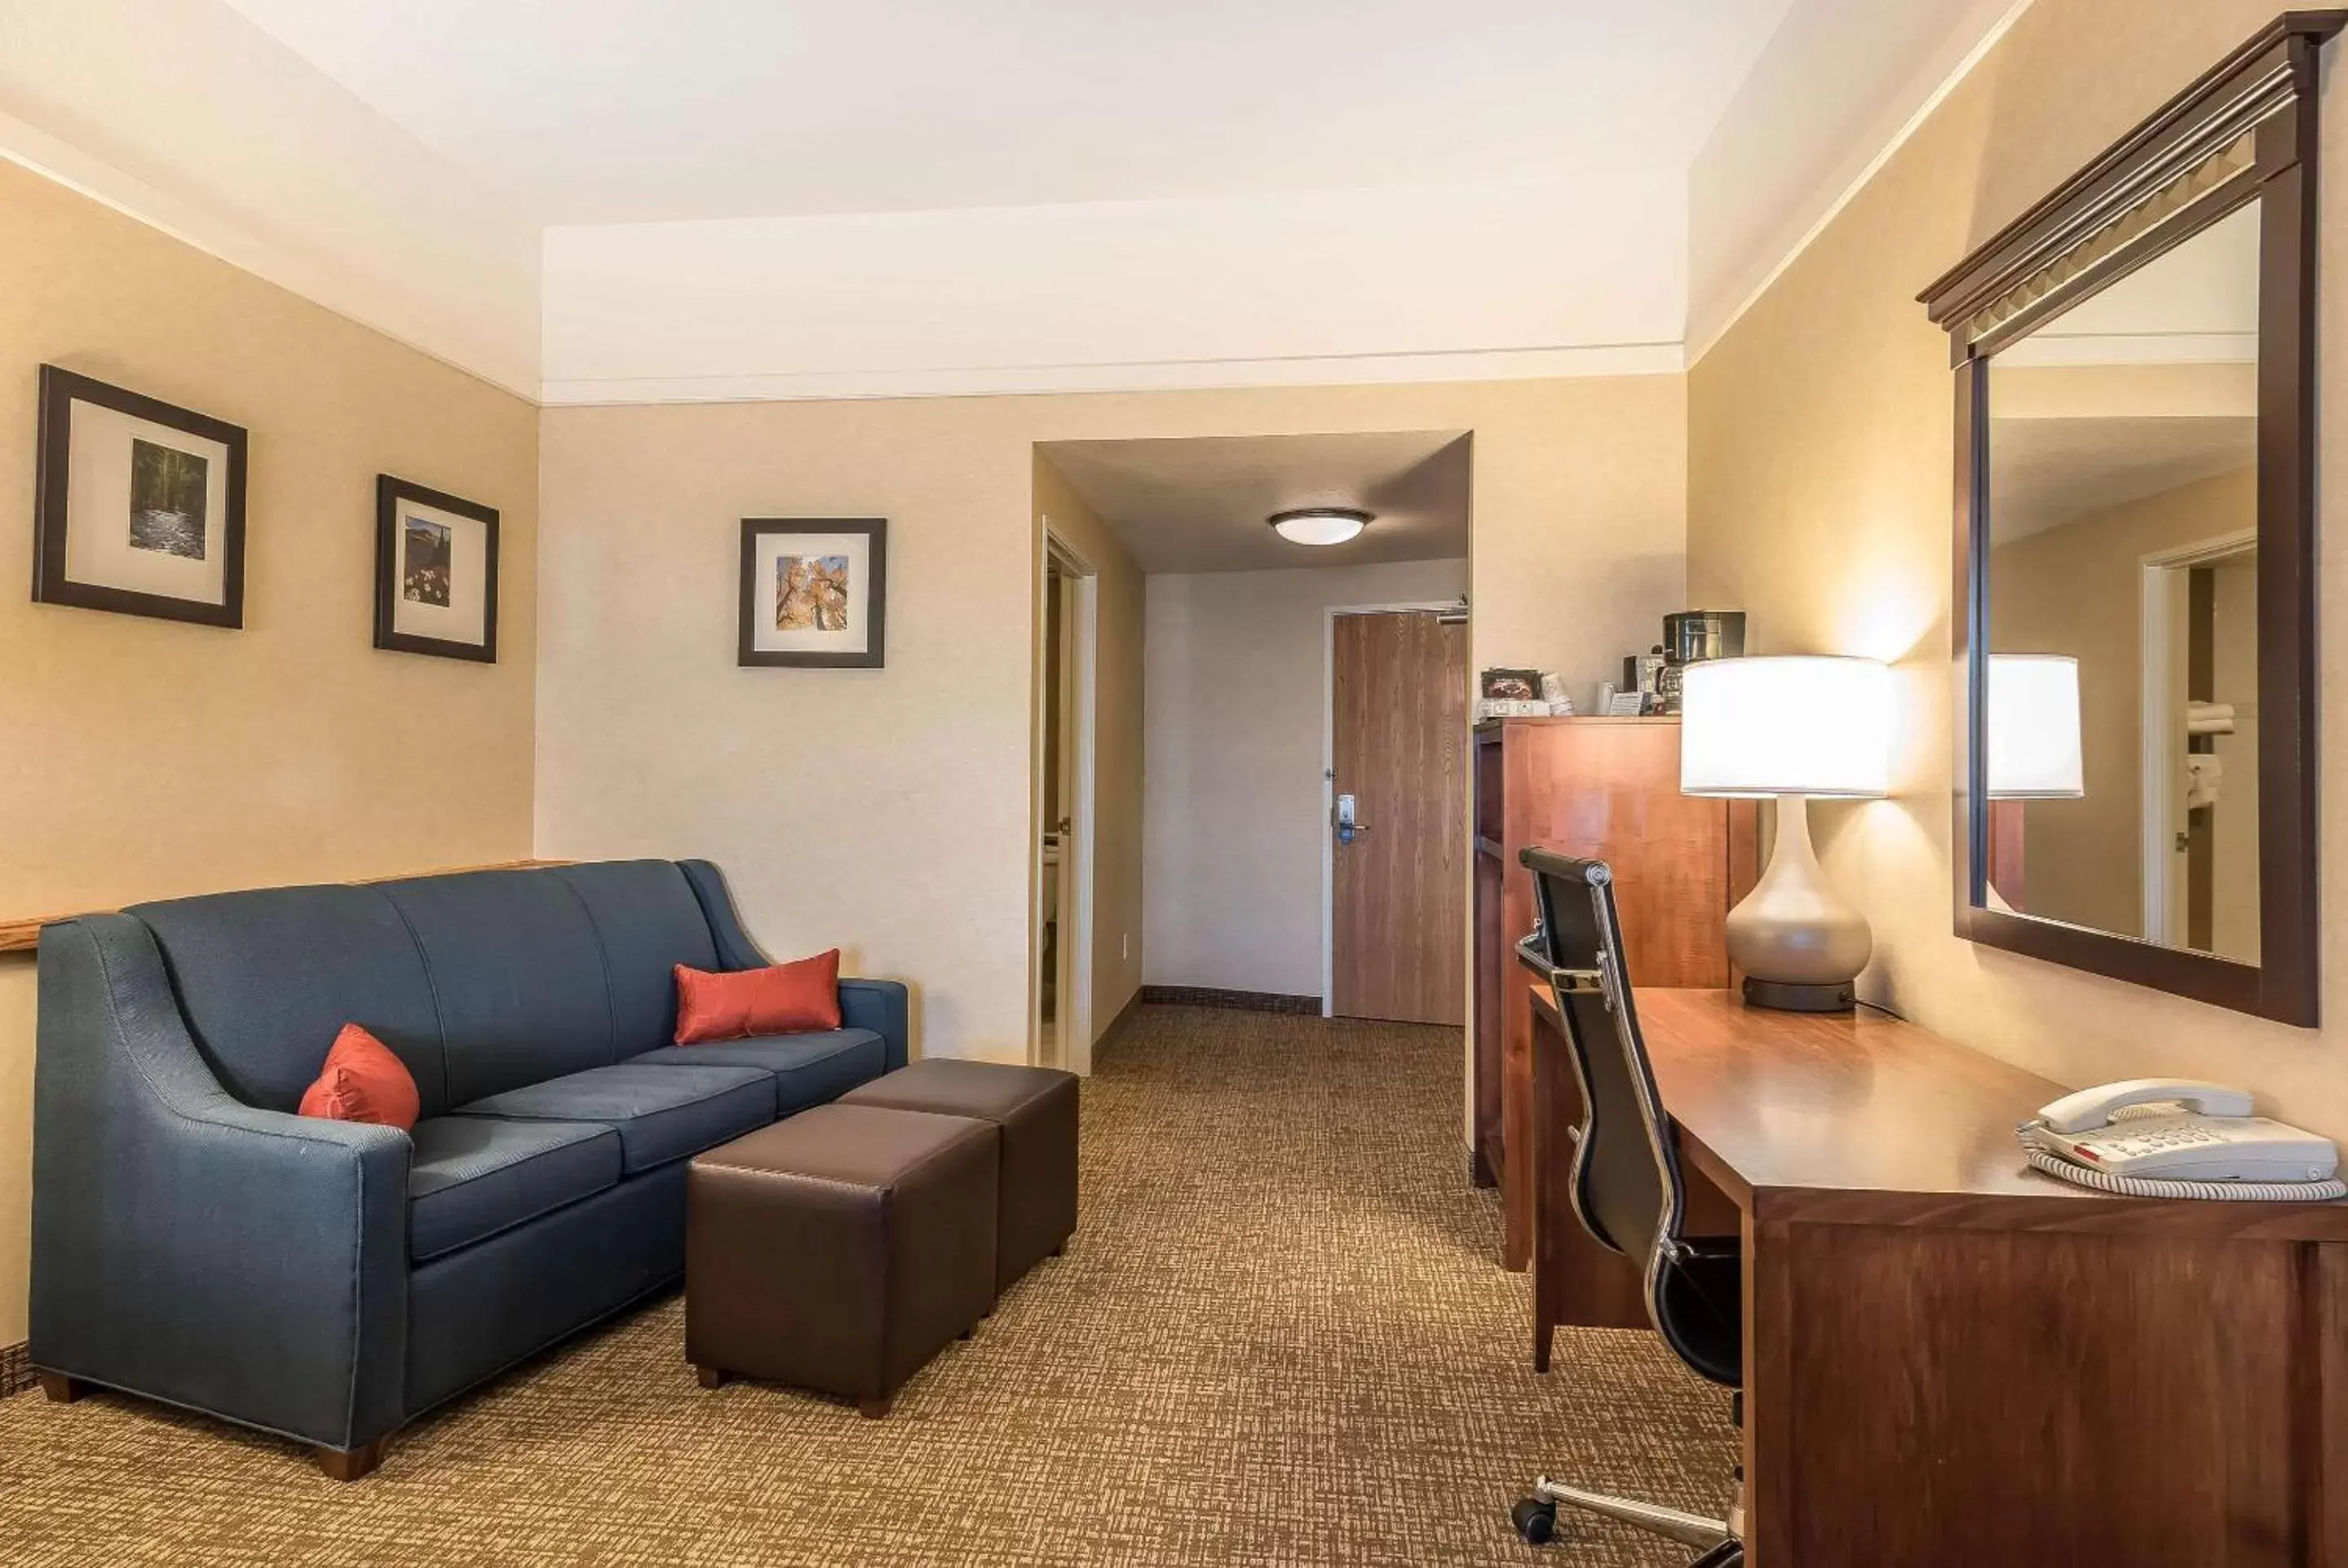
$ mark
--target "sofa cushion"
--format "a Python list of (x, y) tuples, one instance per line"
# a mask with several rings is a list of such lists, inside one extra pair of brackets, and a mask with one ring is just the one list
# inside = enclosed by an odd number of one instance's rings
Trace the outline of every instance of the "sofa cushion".
[(224, 1089), (244, 1103), (266, 1110), (294, 1112), (344, 1024), (360, 1022), (401, 1058), (417, 1083), (422, 1116), (438, 1115), (450, 1101), (432, 988), (415, 938), (394, 905), (376, 887), (323, 885), (235, 892), (139, 905), (128, 910), (152, 932), (191, 1034)]
[(458, 1107), (489, 1095), (613, 1062), (613, 1011), (596, 927), (570, 884), (542, 870), (494, 870), (383, 883), (379, 889), (404, 917), (423, 957), (438, 1005), (448, 1071), (448, 1102)]
[(487, 1117), (451, 1115), (421, 1122), (413, 1129), (409, 1184), (409, 1255), (417, 1263), (458, 1249), (616, 1184), (622, 1169), (620, 1137), (608, 1126), (592, 1122), (502, 1121)]
[(686, 1067), (715, 1064), (759, 1068), (776, 1076), (778, 1096), (777, 1114), (782, 1117), (832, 1100), (847, 1091), (880, 1075), (886, 1069), (884, 1042), (880, 1035), (869, 1030), (845, 1029), (827, 1031), (754, 1037), (720, 1042), (669, 1047), (634, 1058), (636, 1064)]
[(419, 1117), (419, 1098), (413, 1076), (403, 1061), (369, 1031), (355, 1023), (345, 1025), (327, 1053), (319, 1076), (305, 1091), (297, 1110), (300, 1115), (392, 1126), (405, 1132), (412, 1130)]
[(710, 926), (685, 875), (674, 862), (650, 860), (568, 865), (549, 872), (572, 888), (586, 910), (597, 934), (609, 979), (616, 1058), (622, 1060), (670, 1043), (676, 1029), (676, 996), (672, 972), (676, 964), (709, 970), (718, 964)]
[(611, 1126), (620, 1135), (623, 1172), (631, 1174), (691, 1155), (770, 1122), (775, 1118), (776, 1081), (771, 1073), (753, 1067), (721, 1065), (644, 1065), (639, 1061), (585, 1071), (487, 1097), (458, 1108), (457, 1114), (536, 1122), (592, 1122)]
[(840, 950), (833, 948), (809, 958), (747, 970), (709, 973), (679, 964), (674, 970), (677, 997), (677, 1022), (673, 1043), (679, 1045), (706, 1043), (765, 1035), (827, 1031), (841, 1028), (838, 985)]

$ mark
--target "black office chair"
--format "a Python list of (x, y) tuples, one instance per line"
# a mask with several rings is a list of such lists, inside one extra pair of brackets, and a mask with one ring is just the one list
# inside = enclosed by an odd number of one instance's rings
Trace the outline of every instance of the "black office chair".
[[(1682, 1234), (1685, 1190), (1669, 1117), (1663, 1106), (1636, 1017), (1608, 865), (1529, 847), (1519, 856), (1534, 875), (1540, 925), (1519, 946), (1520, 958), (1547, 975), (1564, 1023), (1585, 1112), (1572, 1154), (1570, 1194), (1577, 1216), (1596, 1241), (1640, 1264), (1649, 1316), (1667, 1346), (1695, 1372), (1718, 1384), (1742, 1389), (1741, 1247), (1736, 1238), (1690, 1238)], [(1741, 1471), (1728, 1519), (1715, 1520), (1653, 1504), (1587, 1491), (1542, 1477), (1511, 1513), (1521, 1538), (1537, 1545), (1551, 1539), (1559, 1503), (1616, 1519), (1704, 1550), (1694, 1568), (1718, 1568), (1745, 1562)]]

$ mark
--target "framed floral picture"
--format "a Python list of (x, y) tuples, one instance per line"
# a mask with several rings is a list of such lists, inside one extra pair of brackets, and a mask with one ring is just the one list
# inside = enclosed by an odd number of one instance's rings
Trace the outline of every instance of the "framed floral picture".
[(742, 522), (738, 662), (741, 666), (790, 666), (825, 668), (882, 668), (884, 661), (886, 520), (749, 518)]
[(247, 433), (241, 427), (57, 367), (40, 367), (34, 600), (237, 629), (242, 618)]
[(381, 649), (492, 663), (496, 661), (499, 578), (499, 514), (495, 509), (387, 475), (378, 475), (375, 646)]

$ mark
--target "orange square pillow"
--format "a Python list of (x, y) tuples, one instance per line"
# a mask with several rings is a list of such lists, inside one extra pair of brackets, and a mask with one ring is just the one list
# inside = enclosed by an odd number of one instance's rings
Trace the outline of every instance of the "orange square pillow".
[(707, 1043), (762, 1035), (839, 1029), (841, 1020), (838, 994), (839, 949), (793, 962), (753, 970), (715, 973), (695, 970), (681, 964), (674, 967), (679, 1001), (675, 1044)]
[(344, 1026), (329, 1052), (319, 1077), (309, 1086), (299, 1105), (300, 1115), (386, 1125), (409, 1132), (415, 1126), (420, 1109), (417, 1089), (406, 1064), (374, 1035), (355, 1022)]

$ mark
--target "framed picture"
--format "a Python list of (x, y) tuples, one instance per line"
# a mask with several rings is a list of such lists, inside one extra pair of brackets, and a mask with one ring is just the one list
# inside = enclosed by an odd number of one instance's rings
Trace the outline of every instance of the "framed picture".
[(824, 668), (882, 668), (884, 661), (886, 521), (880, 519), (749, 519), (742, 521), (738, 664), (745, 666), (793, 666)]
[(1533, 669), (1487, 668), (1481, 674), (1480, 695), (1486, 700), (1526, 702), (1539, 699), (1540, 695), (1540, 672)]
[(492, 663), (496, 661), (499, 574), (499, 513), (492, 508), (386, 475), (378, 475), (375, 643), (376, 648)]
[(46, 364), (40, 370), (34, 600), (231, 628), (242, 625), (247, 435), (243, 428)]

